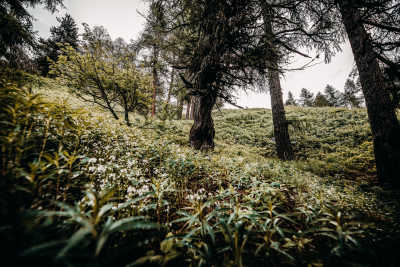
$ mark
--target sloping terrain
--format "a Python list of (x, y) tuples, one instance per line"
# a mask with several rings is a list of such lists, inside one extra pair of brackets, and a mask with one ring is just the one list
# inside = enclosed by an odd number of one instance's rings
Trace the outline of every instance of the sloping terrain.
[[(130, 263), (147, 265), (216, 266), (265, 266), (300, 265), (317, 266), (328, 265), (375, 266), (395, 264), (398, 256), (387, 249), (396, 245), (400, 227), (398, 193), (376, 186), (371, 139), (365, 109), (304, 108), (289, 107), (287, 113), (291, 126), (291, 136), (297, 159), (292, 162), (281, 162), (275, 157), (270, 110), (259, 109), (215, 111), (216, 141), (215, 151), (207, 153), (192, 151), (187, 142), (191, 121), (150, 121), (138, 116), (132, 117), (135, 125), (128, 127), (98, 108), (81, 102), (49, 79), (40, 88), (33, 90), (43, 97), (23, 96), (15, 103), (31, 103), (31, 108), (9, 123), (6, 134), (23, 138), (31, 146), (18, 155), (21, 139), (6, 139), (4, 147), (11, 147), (7, 177), (22, 179), (15, 183), (24, 188), (25, 210), (30, 212), (23, 221), (24, 233), (18, 254), (20, 263), (48, 261), (57, 265), (124, 266)], [(29, 112), (32, 123), (23, 120)]]

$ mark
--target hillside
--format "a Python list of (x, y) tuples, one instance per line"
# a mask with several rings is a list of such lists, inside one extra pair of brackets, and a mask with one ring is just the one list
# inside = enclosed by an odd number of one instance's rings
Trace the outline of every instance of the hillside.
[[(128, 127), (98, 108), (79, 101), (64, 88), (48, 79), (40, 88), (33, 89), (43, 97), (23, 96), (15, 102), (6, 99), (7, 94), (2, 94), (2, 102), (14, 107), (15, 119), (9, 122), (11, 129), (7, 134), (15, 137), (2, 142), (14, 161), (8, 168), (11, 177), (24, 178), (16, 185), (26, 187), (20, 198), (30, 200), (18, 254), (20, 263), (28, 262), (86, 266), (123, 266), (127, 264), (196, 266), (200, 265), (259, 266), (305, 265), (312, 266), (395, 266), (399, 257), (388, 249), (398, 243), (400, 225), (398, 193), (376, 186), (372, 143), (365, 109), (307, 108), (287, 107), (287, 116), (291, 123), (291, 138), (295, 148), (296, 160), (292, 162), (282, 162), (276, 159), (270, 110), (260, 109), (215, 111), (216, 143), (215, 151), (206, 153), (194, 152), (188, 145), (188, 135), (192, 121), (175, 121), (147, 120), (139, 116), (133, 116), (133, 127)], [(18, 152), (22, 144), (27, 148), (25, 152)], [(29, 109), (17, 109), (29, 103)], [(25, 120), (27, 113), (32, 120)]]

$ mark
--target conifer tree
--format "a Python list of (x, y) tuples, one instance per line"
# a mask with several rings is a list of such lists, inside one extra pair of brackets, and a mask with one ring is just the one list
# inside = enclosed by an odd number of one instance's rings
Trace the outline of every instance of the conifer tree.
[(10, 1), (4, 0), (0, 0), (0, 23), (1, 27), (0, 34), (0, 58), (5, 59), (7, 63), (15, 67), (21, 66), (20, 58), (27, 58), (27, 49), (32, 49), (36, 46), (37, 42), (35, 37), (35, 33), (33, 29), (33, 16), (28, 12), (28, 7), (34, 7), (40, 5), (52, 12), (56, 11), (58, 6), (62, 6), (63, 0), (14, 0)]
[(356, 83), (352, 80), (351, 79), (347, 79), (344, 86), (343, 100), (342, 101), (344, 105), (345, 106), (351, 108), (359, 108), (363, 101), (362, 98), (362, 94), (360, 97), (361, 89), (362, 88), (357, 87)]
[(301, 89), (300, 97), (299, 101), (302, 106), (305, 107), (309, 107), (313, 106), (313, 95), (308, 89), (304, 88)]
[(313, 106), (318, 107), (325, 107), (330, 106), (330, 104), (324, 95), (320, 92), (318, 92), (314, 100)]
[[(382, 184), (389, 183), (393, 186), (400, 187), (400, 180), (396, 175), (400, 161), (400, 125), (395, 113), (394, 107), (378, 61), (395, 69), (399, 67), (389, 57), (384, 48), (391, 45), (388, 41), (399, 40), (400, 36), (400, 24), (397, 1), (366, 1), (344, 0), (336, 0), (347, 35), (349, 39), (357, 66), (367, 109), (372, 133), (374, 141), (374, 151), (378, 176)], [(375, 38), (377, 33), (382, 38)], [(369, 31), (364, 27), (368, 25)], [(390, 51), (395, 51), (395, 47)]]
[(289, 106), (289, 105), (293, 106), (297, 106), (296, 100), (294, 98), (292, 93), (291, 92), (290, 90), (288, 93), (288, 98), (285, 103), (285, 105)]
[(337, 107), (341, 106), (341, 101), (343, 98), (340, 92), (337, 90), (332, 86), (328, 84), (325, 88), (324, 91), (325, 97), (331, 107)]
[(78, 28), (74, 20), (71, 15), (65, 13), (65, 16), (57, 19), (60, 25), (51, 27), (50, 32), (50, 37), (46, 40), (41, 38), (39, 48), (37, 52), (38, 54), (36, 61), (39, 69), (42, 75), (47, 75), (49, 71), (50, 61), (57, 61), (58, 56), (61, 54), (61, 46), (68, 45), (75, 49), (78, 47)]

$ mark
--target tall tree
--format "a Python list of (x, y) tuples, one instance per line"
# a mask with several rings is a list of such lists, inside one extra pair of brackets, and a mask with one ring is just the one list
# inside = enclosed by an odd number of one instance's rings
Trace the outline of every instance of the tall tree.
[(325, 107), (330, 106), (330, 103), (329, 102), (324, 95), (320, 92), (318, 92), (314, 100), (313, 105), (313, 106), (318, 107)]
[(352, 49), (359, 73), (363, 92), (367, 108), (372, 133), (374, 140), (374, 150), (378, 177), (382, 183), (390, 183), (394, 186), (400, 187), (400, 180), (396, 175), (400, 161), (400, 126), (387, 90), (385, 90), (385, 85), (383, 76), (377, 60), (378, 57), (370, 37), (364, 26), (363, 19), (361, 12), (362, 8), (368, 8), (362, 5), (369, 4), (363, 1), (345, 0), (337, 0), (343, 23), (345, 27)]
[(55, 12), (59, 6), (62, 6), (63, 0), (0, 0), (0, 58), (4, 58), (9, 64), (17, 67), (21, 65), (19, 59), (26, 58), (26, 57), (20, 55), (26, 55), (26, 49), (33, 49), (36, 45), (35, 33), (33, 30), (33, 26), (32, 22), (34, 18), (29, 14), (28, 7), (34, 7), (38, 5), (42, 5), (51, 12)]
[(325, 88), (324, 91), (325, 97), (331, 107), (338, 107), (342, 105), (341, 101), (343, 98), (340, 92), (332, 86), (328, 84)]
[(313, 93), (311, 93), (308, 89), (304, 88), (301, 89), (300, 97), (299, 101), (303, 107), (311, 107), (313, 104)]
[(279, 55), (275, 46), (272, 20), (274, 15), (274, 10), (264, 2), (261, 1), (264, 24), (265, 41), (268, 46), (269, 52), (267, 58), (270, 64), (268, 71), (268, 76), (269, 88), (271, 99), (271, 105), (274, 129), (274, 134), (277, 153), (279, 158), (283, 160), (292, 160), (294, 157), (288, 130), (288, 123), (286, 119), (281, 86), (280, 82), (279, 63)]
[(50, 61), (48, 60), (56, 61), (61, 51), (60, 45), (68, 45), (75, 49), (78, 47), (78, 28), (74, 20), (71, 15), (65, 13), (65, 16), (57, 19), (60, 25), (56, 26), (52, 26), (50, 30), (50, 37), (46, 40), (41, 37), (39, 48), (37, 51), (38, 56), (36, 60), (40, 71), (42, 75), (47, 75), (49, 71)]
[(285, 103), (285, 105), (297, 106), (296, 100), (294, 98), (292, 93), (291, 92), (290, 90), (288, 93), (288, 98)]
[(261, 45), (258, 33), (247, 29), (254, 29), (254, 22), (258, 19), (251, 14), (255, 14), (254, 7), (249, 1), (199, 1), (189, 2), (176, 0), (170, 1), (160, 1), (164, 6), (168, 23), (165, 32), (172, 33), (178, 38), (169, 41), (168, 46), (175, 47), (178, 52), (177, 60), (173, 66), (180, 71), (180, 76), (188, 90), (188, 94), (192, 96), (195, 104), (194, 113), (194, 122), (189, 135), (189, 140), (192, 147), (201, 150), (213, 149), (215, 131), (211, 113), (218, 96), (231, 103), (232, 91), (236, 86), (247, 86), (253, 83), (255, 76), (251, 67), (261, 63), (265, 65), (260, 59)]
[(363, 101), (362, 98), (364, 97), (360, 96), (361, 88), (357, 87), (356, 83), (352, 80), (351, 79), (347, 79), (344, 86), (343, 101), (342, 99), (343, 104), (347, 107), (354, 108), (359, 108)]
[(161, 75), (166, 70), (163, 67), (163, 57), (167, 52), (164, 44), (167, 34), (161, 31), (165, 26), (165, 18), (163, 5), (158, 1), (150, 0), (149, 13), (146, 19), (146, 23), (145, 28), (136, 42), (135, 45), (138, 51), (144, 49), (147, 54), (145, 57), (145, 64), (150, 67), (153, 78), (153, 86), (152, 99), (153, 99), (151, 111), (152, 118), (155, 116), (157, 107), (157, 98), (162, 94)]

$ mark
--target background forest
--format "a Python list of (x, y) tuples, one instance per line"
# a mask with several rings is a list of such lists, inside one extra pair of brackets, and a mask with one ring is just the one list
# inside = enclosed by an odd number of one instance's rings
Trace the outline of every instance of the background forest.
[[(112, 39), (106, 28), (84, 24), (81, 32), (70, 13), (58, 18), (47, 39), (36, 37), (28, 7), (41, 7), (53, 12), (63, 7), (63, 0), (0, 0), (0, 137), (1, 145), (0, 216), (0, 239), (4, 261), (13, 266), (225, 266), (399, 266), (400, 260), (396, 250), (400, 245), (399, 181), (400, 147), (399, 105), (400, 95), (400, 5), (399, 1), (309, 0), (265, 1), (261, 0), (197, 1), (175, 0), (149, 0), (144, 29), (136, 40)], [(289, 92), (285, 104), (280, 81), (294, 55), (305, 57), (308, 63), (300, 69), (305, 69), (320, 57), (329, 62), (345, 40), (349, 40), (356, 64), (341, 91), (329, 85), (315, 96), (304, 87), (298, 100)], [(235, 104), (235, 95), (239, 90), (269, 92), (272, 109), (245, 109)], [(227, 102), (238, 109), (223, 109)]]

